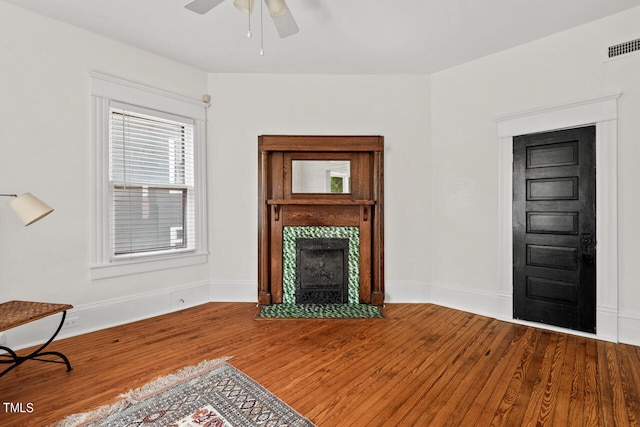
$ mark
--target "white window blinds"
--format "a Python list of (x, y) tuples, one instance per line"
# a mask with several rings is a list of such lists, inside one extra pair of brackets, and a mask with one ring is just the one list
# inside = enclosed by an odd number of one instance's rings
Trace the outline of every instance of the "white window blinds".
[(194, 126), (192, 120), (130, 106), (115, 105), (109, 109), (109, 154), (111, 197), (111, 209), (110, 216), (112, 257), (118, 257), (194, 250)]

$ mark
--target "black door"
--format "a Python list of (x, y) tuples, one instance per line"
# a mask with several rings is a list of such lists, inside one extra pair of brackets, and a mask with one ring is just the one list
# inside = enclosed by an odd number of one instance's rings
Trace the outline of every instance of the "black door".
[(579, 128), (514, 137), (513, 192), (513, 301), (514, 318), (548, 324), (593, 333), (596, 327), (595, 208), (595, 126)]

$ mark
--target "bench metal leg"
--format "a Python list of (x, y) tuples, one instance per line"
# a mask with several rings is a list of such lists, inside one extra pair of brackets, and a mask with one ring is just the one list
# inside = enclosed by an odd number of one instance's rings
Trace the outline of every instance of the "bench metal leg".
[[(71, 364), (66, 356), (59, 352), (48, 351), (44, 352), (43, 350), (54, 340), (62, 328), (66, 317), (66, 310), (63, 311), (60, 323), (56, 330), (49, 340), (30, 354), (26, 356), (20, 356), (16, 354), (16, 352), (9, 348), (4, 346), (0, 346), (0, 350), (6, 351), (9, 355), (0, 355), (9, 359), (10, 360), (0, 360), (0, 364), (11, 364), (10, 366), (0, 373), (0, 378), (4, 375), (27, 360), (35, 360), (43, 362), (66, 364), (68, 372), (72, 370)], [(59, 357), (61, 361), (40, 358), (42, 356), (46, 356), (51, 355)]]

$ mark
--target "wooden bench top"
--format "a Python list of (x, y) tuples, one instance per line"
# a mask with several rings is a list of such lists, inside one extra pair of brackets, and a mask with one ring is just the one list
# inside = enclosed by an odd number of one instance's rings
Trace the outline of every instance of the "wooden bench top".
[(13, 300), (0, 304), (0, 331), (4, 331), (51, 315), (71, 309), (74, 306), (67, 304), (61, 304)]

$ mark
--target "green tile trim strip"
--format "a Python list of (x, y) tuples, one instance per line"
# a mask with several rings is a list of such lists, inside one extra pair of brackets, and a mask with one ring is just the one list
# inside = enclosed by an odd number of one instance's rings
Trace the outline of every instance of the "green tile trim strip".
[(349, 263), (348, 304), (359, 304), (359, 227), (353, 227), (309, 226), (286, 226), (283, 230), (283, 304), (295, 304), (295, 294), (296, 238), (349, 238)]
[(262, 307), (258, 316), (260, 318), (357, 318), (384, 318), (380, 308), (381, 307), (363, 304), (334, 304), (326, 305), (304, 304), (276, 304)]

